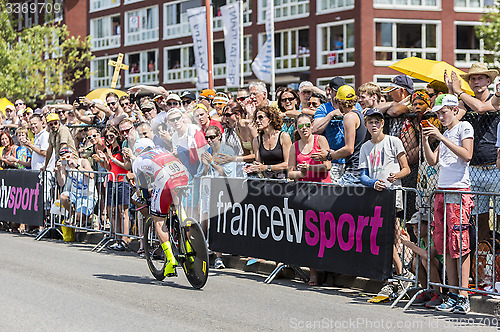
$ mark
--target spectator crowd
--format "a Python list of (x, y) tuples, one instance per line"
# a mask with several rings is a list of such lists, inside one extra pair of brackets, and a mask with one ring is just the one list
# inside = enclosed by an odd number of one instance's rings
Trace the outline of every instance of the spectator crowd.
[[(458, 240), (451, 224), (448, 243), (459, 244), (452, 249), (442, 248), (442, 234), (436, 231), (434, 243), (427, 244), (423, 238), (399, 236), (401, 226), (415, 227), (417, 220), (427, 223), (427, 218), (417, 218), (422, 206), (431, 205), (430, 195), (435, 189), (470, 190), (481, 192), (498, 192), (500, 184), (500, 151), (499, 128), (500, 91), (494, 93), (489, 90), (498, 74), (481, 63), (475, 63), (463, 77), (469, 84), (475, 96), (464, 93), (456, 73), (445, 73), (442, 81), (432, 81), (424, 88), (415, 90), (412, 78), (404, 75), (395, 76), (389, 85), (383, 88), (371, 82), (361, 84), (356, 90), (341, 77), (333, 77), (326, 87), (318, 87), (307, 81), (301, 82), (297, 90), (289, 87), (278, 87), (275, 100), (271, 99), (265, 83), (255, 82), (234, 92), (217, 92), (207, 88), (197, 95), (192, 91), (170, 92), (159, 86), (135, 85), (122, 96), (110, 91), (103, 100), (80, 96), (71, 104), (54, 104), (31, 110), (21, 98), (5, 108), (0, 135), (0, 165), (3, 169), (48, 170), (53, 174), (52, 183), (61, 188), (59, 198), (63, 208), (73, 212), (73, 219), (87, 224), (99, 210), (117, 217), (117, 232), (127, 234), (131, 227), (130, 198), (134, 191), (127, 179), (136, 156), (134, 146), (140, 138), (149, 138), (156, 146), (171, 152), (187, 167), (192, 184), (201, 176), (250, 177), (367, 186), (381, 191), (401, 186), (416, 189), (423, 197), (422, 205), (411, 193), (404, 199), (399, 191), (396, 196), (397, 221), (393, 260), (396, 273), (402, 275), (411, 273), (399, 257), (401, 242), (417, 252), (431, 244), (436, 250), (436, 264), (429, 268), (433, 278), (438, 278), (435, 270), (444, 253), (454, 262), (462, 255), (462, 264), (470, 264), (468, 259), (469, 247), (467, 231)], [(500, 215), (499, 202), (483, 196), (475, 198), (469, 195), (465, 199), (462, 214), (454, 207), (451, 212), (462, 216), (464, 225), (469, 225), (469, 216), (477, 214), (478, 240), (488, 239), (491, 230), (489, 214), (491, 204), (496, 215)], [(424, 304), (433, 300), (432, 306), (442, 310), (468, 312), (465, 292), (456, 291), (446, 296), (431, 294)], [(448, 225), (445, 221), (436, 196), (433, 225)], [(455, 265), (454, 269), (447, 272), (451, 282), (458, 284), (457, 268), (468, 274), (467, 268)], [(4, 224), (17, 232), (30, 232), (26, 225)], [(125, 250), (129, 239), (125, 235), (122, 242), (115, 243), (111, 249)], [(319, 284), (317, 271), (311, 270), (310, 285)], [(219, 252), (215, 267), (224, 267)], [(202, 192), (201, 200), (207, 199)]]

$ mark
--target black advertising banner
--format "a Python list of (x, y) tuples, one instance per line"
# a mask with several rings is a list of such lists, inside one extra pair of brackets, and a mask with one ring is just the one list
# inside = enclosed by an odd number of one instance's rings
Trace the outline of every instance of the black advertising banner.
[(384, 190), (380, 192), (370, 188), (351, 186), (346, 187), (296, 182), (282, 182), (265, 180), (212, 178), (210, 188), (210, 248), (215, 251), (267, 259), (300, 266), (305, 266), (327, 271), (382, 280), (389, 278), (392, 274), (392, 256), (395, 222), (395, 191)]
[(11, 170), (0, 170), (0, 220), (27, 224), (35, 226), (43, 226), (43, 219), (44, 215), (43, 206), (43, 186), (39, 178), (40, 172), (36, 171), (22, 170)]

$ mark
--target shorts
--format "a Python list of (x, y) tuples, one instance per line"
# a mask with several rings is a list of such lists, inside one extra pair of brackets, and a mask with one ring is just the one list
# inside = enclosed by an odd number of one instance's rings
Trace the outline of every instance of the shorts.
[[(461, 252), (463, 256), (470, 253), (470, 248), (469, 219), (474, 206), (473, 195), (469, 194), (451, 194), (447, 193), (446, 198), (449, 203), (446, 204), (446, 244), (447, 248), (446, 252), (454, 259), (459, 258)], [(434, 200), (434, 222), (430, 225), (434, 226), (433, 236), (435, 248), (440, 255), (444, 253), (443, 247), (444, 233), (444, 193), (436, 193)], [(462, 240), (460, 244), (460, 197), (457, 195), (461, 195), (462, 207)], [(447, 188), (447, 190), (466, 191), (470, 191), (470, 189), (456, 188)]]
[(346, 171), (336, 182), (337, 185), (345, 186), (346, 185), (359, 185), (361, 184), (360, 175), (359, 171)]
[(333, 162), (331, 163), (330, 176), (332, 183), (336, 183), (342, 176), (344, 174), (345, 168), (345, 164), (335, 163)]
[[(115, 206), (119, 205), (128, 206), (130, 203), (130, 185), (126, 182), (107, 182), (107, 206)], [(113, 192), (113, 187), (115, 188)]]
[[(472, 190), (476, 192), (489, 192), (498, 193), (500, 190), (500, 171), (493, 165), (485, 167), (478, 167), (470, 166), (469, 169)], [(490, 199), (493, 198), (494, 214), (500, 214), (500, 197), (495, 197), (479, 195), (476, 195), (475, 202), (476, 200), (476, 206), (472, 212), (474, 214), (483, 214), (489, 212), (490, 203)]]
[(65, 194), (69, 196), (70, 201), (75, 207), (75, 212), (81, 213), (87, 216), (88, 216), (93, 213), (94, 205), (95, 207), (95, 202), (94, 198), (90, 196), (86, 196), (79, 194), (78, 195), (75, 193), (66, 191), (62, 193), (61, 194), (61, 195)]
[(173, 201), (169, 183), (170, 177), (162, 169), (155, 178), (154, 184), (152, 189), (151, 198), (150, 211), (153, 215), (162, 216), (167, 215), (170, 209), (170, 206)]

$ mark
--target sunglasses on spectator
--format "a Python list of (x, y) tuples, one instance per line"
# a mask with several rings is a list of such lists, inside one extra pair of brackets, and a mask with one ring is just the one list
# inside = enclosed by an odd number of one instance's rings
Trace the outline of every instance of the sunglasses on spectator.
[(145, 108), (143, 109), (142, 110), (143, 113), (148, 113), (152, 111), (152, 108)]
[(108, 102), (107, 105), (109, 106), (113, 106), (117, 104), (117, 102)]
[(5, 111), (6, 113), (10, 113), (13, 111), (9, 109), (6, 109)]
[(13, 105), (18, 106), (25, 105), (25, 103), (16, 103)]
[(132, 131), (132, 127), (130, 127), (130, 128), (122, 130), (120, 130), (120, 133), (123, 134), (127, 133), (127, 135), (130, 131), (131, 129)]
[(242, 102), (248, 98), (250, 96), (244, 96), (242, 97), (237, 97), (237, 101), (240, 102)]
[(57, 114), (61, 114), (67, 112), (63, 110), (59, 111), (54, 112)]
[(96, 138), (100, 135), (96, 133), (93, 134), (85, 137), (85, 140), (90, 140), (92, 138)]
[(115, 135), (106, 135), (105, 138), (108, 139), (112, 139), (116, 137)]
[(155, 98), (154, 99), (155, 102), (160, 102), (164, 100), (165, 98), (162, 96), (158, 96)]
[(261, 121), (266, 117), (262, 115), (259, 115), (259, 117), (258, 115), (256, 119), (260, 121)]
[(122, 103), (121, 104), (122, 107), (130, 106), (132, 104), (129, 102), (124, 102)]
[(213, 106), (225, 106), (226, 104), (227, 103), (222, 103), (218, 102), (213, 104), (215, 105)]
[(49, 127), (50, 126), (53, 126), (58, 124), (58, 121), (54, 120), (56, 121), (52, 121), (48, 122)]
[(291, 98), (282, 98), (282, 102), (291, 102), (295, 100), (295, 98), (293, 97), (289, 97)]
[(169, 122), (174, 123), (180, 120), (182, 117), (175, 117), (177, 118), (172, 118), (168, 120)]
[(210, 102), (211, 102), (211, 99), (204, 97), (199, 97), (200, 98), (197, 100), (201, 101), (205, 101), (203, 100)]
[(312, 94), (312, 91), (308, 90), (302, 90), (301, 93), (304, 94)]
[(182, 105), (188, 105), (193, 101), (189, 100), (183, 100), (182, 103)]
[(215, 140), (213, 139), (217, 138), (217, 135), (208, 135), (206, 137), (205, 135), (205, 139), (208, 141), (209, 140)]
[(318, 102), (308, 102), (308, 105), (311, 106), (316, 107), (316, 108), (320, 106), (321, 104)]
[(234, 114), (236, 113), (224, 112), (226, 113), (222, 113), (222, 116), (225, 117), (229, 117), (233, 115)]
[(179, 106), (179, 102), (175, 101), (171, 102), (167, 102), (167, 106)]
[(303, 123), (305, 124), (300, 124), (297, 126), (299, 130), (300, 129), (301, 129), (305, 127), (305, 128), (309, 128), (311, 127), (311, 123)]

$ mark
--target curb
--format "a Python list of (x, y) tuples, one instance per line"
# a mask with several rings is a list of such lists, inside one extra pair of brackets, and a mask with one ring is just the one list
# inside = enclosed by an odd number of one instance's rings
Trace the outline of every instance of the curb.
[[(323, 281), (322, 286), (331, 287), (348, 288), (366, 293), (377, 294), (385, 282), (361, 277), (356, 277), (328, 272), (319, 275), (320, 281), (323, 275)], [(257, 262), (251, 265), (247, 265), (247, 259), (236, 255), (223, 255), (224, 265), (228, 268), (232, 268), (248, 272), (266, 275), (270, 275), (276, 266), (276, 262), (270, 261)], [(492, 315), (500, 318), (500, 300), (487, 296), (472, 294), (470, 296), (471, 312)], [(90, 244), (97, 244), (103, 237), (102, 233), (94, 232), (88, 232), (80, 236), (81, 241)], [(284, 269), (284, 278), (302, 281), (292, 270)], [(139, 242), (135, 240), (129, 244), (130, 251), (135, 252), (139, 249)], [(303, 267), (304, 272), (309, 276), (309, 268)], [(212, 265), (215, 258), (212, 255), (210, 260)]]

